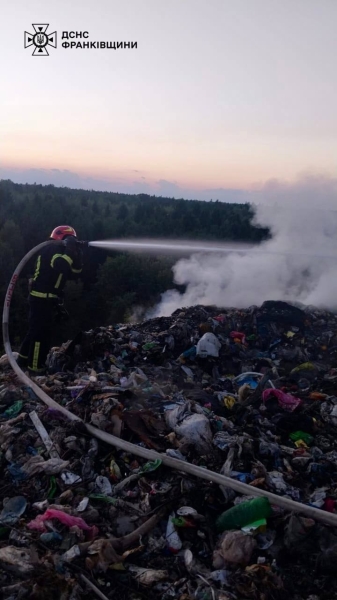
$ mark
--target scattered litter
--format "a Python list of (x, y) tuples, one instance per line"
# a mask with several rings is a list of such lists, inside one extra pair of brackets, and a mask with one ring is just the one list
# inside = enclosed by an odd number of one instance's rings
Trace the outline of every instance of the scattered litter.
[[(156, 459), (144, 458), (92, 438), (80, 421), (71, 421), (60, 410), (46, 408), (11, 370), (6, 356), (0, 358), (0, 463), (2, 492), (0, 498), (0, 586), (4, 599), (49, 598), (56, 600), (122, 599), (237, 600), (248, 598), (270, 600), (332, 600), (337, 594), (334, 576), (337, 557), (337, 525), (328, 527), (299, 513), (291, 513), (257, 493), (268, 492), (318, 510), (323, 515), (337, 516), (337, 316), (326, 311), (271, 301), (260, 306), (239, 310), (197, 306), (177, 311), (170, 317), (162, 317), (130, 325), (111, 325), (82, 333), (79, 343), (51, 349), (47, 361), (47, 374), (34, 380), (56, 402), (87, 423), (144, 449), (157, 451)], [(228, 485), (221, 485), (165, 466), (165, 456), (228, 476)], [(237, 482), (249, 485), (247, 496), (235, 491)]]

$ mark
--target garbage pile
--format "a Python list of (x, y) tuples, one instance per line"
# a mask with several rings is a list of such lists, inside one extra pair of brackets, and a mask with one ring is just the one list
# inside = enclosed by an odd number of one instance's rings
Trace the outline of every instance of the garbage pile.
[[(91, 598), (209, 600), (330, 600), (337, 597), (335, 573), (337, 557), (337, 527), (330, 527), (296, 512), (291, 513), (253, 492), (258, 488), (332, 514), (337, 512), (337, 315), (311, 307), (299, 307), (280, 302), (270, 301), (244, 310), (197, 306), (137, 324), (120, 324), (80, 333), (75, 339), (49, 352), (47, 376), (33, 378), (43, 391), (86, 423), (135, 445), (134, 455), (91, 437), (81, 421), (70, 421), (62, 412), (45, 406), (11, 369), (5, 356), (0, 359), (0, 586), (3, 599), (84, 600)], [(252, 488), (247, 495), (166, 466), (161, 459), (149, 460), (138, 457), (136, 449), (143, 447), (221, 474)]]

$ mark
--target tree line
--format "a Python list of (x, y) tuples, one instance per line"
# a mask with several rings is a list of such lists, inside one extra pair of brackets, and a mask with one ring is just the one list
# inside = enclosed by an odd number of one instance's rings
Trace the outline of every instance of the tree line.
[[(17, 264), (30, 249), (48, 238), (55, 226), (62, 224), (71, 224), (76, 230), (80, 240), (97, 240), (126, 238), (185, 239), (190, 240), (259, 242), (269, 237), (268, 229), (252, 227), (253, 208), (250, 204), (223, 203), (216, 200), (208, 202), (152, 196), (145, 194), (133, 195), (118, 193), (79, 190), (49, 185), (16, 184), (8, 180), (0, 180), (0, 299), (2, 307), (6, 290), (12, 274)], [(176, 259), (171, 257), (113, 252), (95, 248), (85, 250), (85, 266), (80, 282), (69, 282), (67, 286), (67, 305), (70, 315), (69, 321), (57, 326), (56, 343), (72, 338), (79, 329), (86, 330), (109, 323), (121, 322), (130, 318), (136, 306), (150, 307), (160, 299), (160, 294), (173, 286), (172, 267)], [(27, 320), (27, 280), (33, 271), (34, 261), (30, 261), (18, 283), (12, 302), (10, 329), (12, 342), (19, 344), (25, 332)]]

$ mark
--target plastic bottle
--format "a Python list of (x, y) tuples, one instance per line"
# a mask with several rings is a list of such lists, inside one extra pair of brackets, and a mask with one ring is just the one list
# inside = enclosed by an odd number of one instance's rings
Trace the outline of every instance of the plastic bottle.
[(166, 530), (166, 540), (169, 550), (174, 554), (179, 552), (182, 547), (182, 543), (173, 523), (173, 519), (175, 518), (175, 514), (176, 513), (172, 512), (169, 517)]
[(271, 515), (271, 507), (268, 498), (262, 497), (258, 497), (246, 502), (243, 502), (231, 508), (220, 515), (216, 522), (217, 529), (221, 532), (232, 529), (240, 528), (255, 522), (256, 521), (267, 518)]

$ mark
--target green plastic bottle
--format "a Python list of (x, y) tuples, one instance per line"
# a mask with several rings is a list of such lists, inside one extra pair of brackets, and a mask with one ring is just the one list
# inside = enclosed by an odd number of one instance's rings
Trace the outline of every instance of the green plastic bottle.
[(244, 527), (259, 520), (268, 518), (272, 512), (268, 498), (262, 497), (258, 497), (239, 504), (229, 509), (220, 515), (216, 522), (217, 529), (221, 532), (232, 529)]

